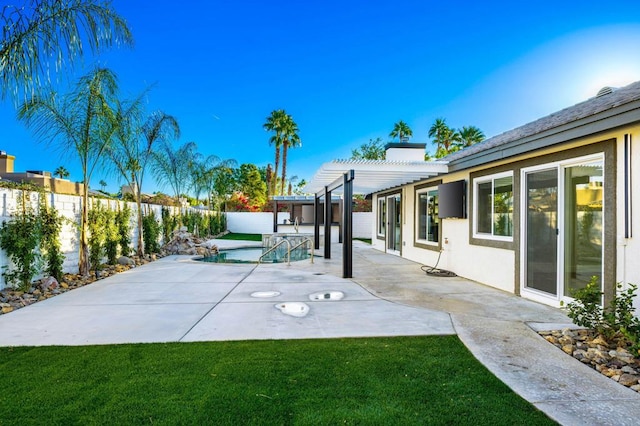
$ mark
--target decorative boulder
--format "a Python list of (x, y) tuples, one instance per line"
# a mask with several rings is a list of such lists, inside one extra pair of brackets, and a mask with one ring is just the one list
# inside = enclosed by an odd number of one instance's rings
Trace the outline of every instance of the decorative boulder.
[(40, 287), (41, 291), (44, 291), (53, 290), (59, 287), (59, 284), (55, 277), (51, 276), (50, 276), (41, 280)]
[(134, 260), (128, 257), (124, 256), (120, 256), (117, 260), (117, 261), (119, 265), (130, 266), (135, 266), (135, 264)]

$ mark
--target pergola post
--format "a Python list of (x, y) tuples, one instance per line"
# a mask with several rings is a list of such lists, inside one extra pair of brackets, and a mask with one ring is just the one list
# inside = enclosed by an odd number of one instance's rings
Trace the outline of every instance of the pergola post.
[[(318, 200), (323, 194), (325, 199), (324, 242), (324, 255), (325, 259), (331, 259), (331, 215), (332, 211), (331, 198), (331, 192), (340, 187), (344, 188), (342, 208), (342, 225), (340, 231), (343, 247), (343, 278), (352, 278), (352, 267), (353, 263), (352, 254), (352, 232), (353, 226), (352, 222), (353, 190), (353, 183), (355, 176), (355, 172), (353, 169), (346, 173), (345, 172), (342, 178), (337, 179), (330, 185), (324, 187), (324, 193), (320, 192), (316, 193), (316, 206), (318, 206)], [(316, 224), (315, 232), (317, 240), (315, 244), (319, 244), (318, 237), (319, 228)], [(319, 222), (317, 217), (315, 223)]]
[(278, 213), (278, 204), (277, 200), (274, 199), (273, 202), (273, 210), (274, 208), (273, 215), (273, 232), (276, 233), (277, 233), (278, 229), (277, 219)]
[(325, 206), (324, 229), (324, 259), (331, 259), (331, 217), (332, 213), (331, 196), (331, 192), (326, 185), (324, 190), (325, 200)]
[(352, 222), (353, 200), (353, 184), (354, 172), (352, 169), (349, 173), (345, 173), (343, 177), (344, 190), (342, 208), (343, 212), (342, 221), (342, 230), (343, 236), (342, 240), (343, 244), (343, 278), (352, 278), (352, 269), (353, 265), (352, 258), (353, 253), (352, 240), (352, 232), (353, 226)]
[(317, 194), (314, 198), (314, 249), (319, 251), (320, 245), (320, 234), (319, 236), (321, 212), (320, 207), (320, 199)]

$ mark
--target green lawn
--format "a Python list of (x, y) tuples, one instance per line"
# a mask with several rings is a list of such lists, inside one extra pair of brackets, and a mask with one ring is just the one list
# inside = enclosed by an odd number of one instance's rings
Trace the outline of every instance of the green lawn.
[(220, 239), (231, 240), (235, 240), (256, 241), (262, 241), (262, 234), (255, 234), (235, 233), (228, 233), (221, 237), (220, 238)]
[(551, 420), (517, 395), (480, 365), (455, 336), (423, 337), (187, 343), (91, 346), (81, 347), (30, 347), (0, 348), (0, 424), (84, 424), (230, 424), (292, 424), (309, 425), (344, 424), (430, 424), (523, 425), (554, 424)]

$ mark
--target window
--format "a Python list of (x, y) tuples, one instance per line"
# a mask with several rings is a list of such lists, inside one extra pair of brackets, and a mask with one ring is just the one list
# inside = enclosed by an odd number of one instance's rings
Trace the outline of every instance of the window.
[(439, 240), (438, 198), (438, 192), (436, 188), (427, 188), (416, 192), (417, 202), (416, 201), (417, 231), (417, 242), (432, 244), (437, 244)]
[(513, 232), (513, 176), (511, 172), (478, 178), (474, 180), (474, 204), (475, 208), (474, 221), (474, 236), (480, 238), (488, 238), (500, 240), (512, 240)]
[(384, 197), (380, 197), (378, 200), (378, 205), (377, 218), (378, 216), (377, 232), (378, 236), (383, 237), (386, 235), (386, 201)]

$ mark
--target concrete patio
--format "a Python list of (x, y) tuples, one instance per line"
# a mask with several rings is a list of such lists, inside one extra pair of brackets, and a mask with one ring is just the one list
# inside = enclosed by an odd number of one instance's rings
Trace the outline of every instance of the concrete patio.
[[(560, 310), (536, 303), (460, 278), (439, 278), (427, 276), (416, 263), (379, 252), (360, 242), (354, 242), (354, 279), (343, 279), (339, 245), (334, 247), (332, 260), (316, 258), (314, 264), (306, 261), (283, 264), (207, 264), (182, 256), (170, 256), (0, 317), (0, 345), (86, 345), (120, 343), (354, 337), (456, 334), (483, 364), (516, 392), (561, 424), (633, 425), (640, 419), (640, 395), (605, 377), (559, 350), (540, 337), (535, 330), (563, 328), (571, 322)], [(310, 307), (309, 315), (301, 318), (283, 314), (274, 305), (284, 302), (306, 302)], [(341, 301), (309, 301), (309, 293), (341, 290), (346, 295)], [(265, 299), (250, 296), (254, 291), (278, 291), (280, 296)]]

